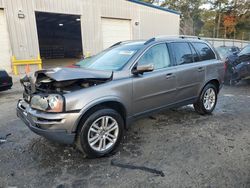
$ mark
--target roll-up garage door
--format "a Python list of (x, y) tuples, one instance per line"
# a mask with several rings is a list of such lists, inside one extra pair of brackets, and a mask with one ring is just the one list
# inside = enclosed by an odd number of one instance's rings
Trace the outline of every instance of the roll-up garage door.
[(4, 14), (4, 10), (2, 9), (0, 9), (0, 69), (4, 69), (9, 72), (11, 71), (11, 60), (10, 45), (9, 36), (7, 26), (6, 18)]
[(102, 18), (102, 24), (103, 42), (103, 48), (105, 49), (109, 47), (118, 42), (123, 41), (130, 40), (132, 39), (131, 34), (131, 21), (129, 20), (118, 19)]

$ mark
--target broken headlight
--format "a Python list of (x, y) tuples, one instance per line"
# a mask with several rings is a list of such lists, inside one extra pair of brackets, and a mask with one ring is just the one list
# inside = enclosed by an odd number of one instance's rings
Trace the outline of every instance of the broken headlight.
[(64, 100), (62, 96), (58, 94), (51, 94), (47, 96), (35, 95), (31, 98), (31, 103), (30, 103), (32, 108), (48, 112), (62, 112), (63, 110), (63, 108)]

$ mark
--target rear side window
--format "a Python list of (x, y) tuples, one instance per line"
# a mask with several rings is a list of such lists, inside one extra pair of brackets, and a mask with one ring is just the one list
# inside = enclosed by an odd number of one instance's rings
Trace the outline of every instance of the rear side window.
[(215, 56), (214, 52), (212, 50), (208, 45), (204, 43), (195, 42), (193, 43), (192, 43), (194, 47), (199, 54), (201, 62), (202, 61), (207, 60), (216, 59)]
[(193, 62), (193, 55), (190, 48), (189, 44), (184, 42), (179, 42), (177, 43), (173, 43), (171, 44), (173, 53), (174, 53), (174, 56), (176, 61), (176, 65), (179, 65), (191, 63)]

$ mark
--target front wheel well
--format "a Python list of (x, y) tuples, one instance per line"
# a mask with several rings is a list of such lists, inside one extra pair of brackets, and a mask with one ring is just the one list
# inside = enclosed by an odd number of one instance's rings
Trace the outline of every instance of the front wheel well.
[(126, 114), (127, 116), (126, 110), (124, 106), (124, 105), (119, 102), (115, 101), (106, 101), (108, 102), (103, 102), (95, 105), (90, 108), (82, 115), (81, 119), (78, 124), (77, 127), (76, 131), (78, 131), (79, 127), (80, 127), (79, 124), (85, 121), (86, 121), (86, 120), (90, 115), (98, 110), (105, 108), (109, 108), (114, 110), (118, 112), (122, 117), (124, 121), (124, 125), (126, 125)]

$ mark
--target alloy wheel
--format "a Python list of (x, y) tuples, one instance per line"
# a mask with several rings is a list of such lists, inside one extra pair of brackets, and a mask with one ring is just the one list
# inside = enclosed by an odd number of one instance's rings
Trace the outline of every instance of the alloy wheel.
[(214, 105), (215, 107), (216, 99), (216, 93), (214, 89), (213, 88), (209, 88), (209, 90), (208, 88), (204, 94), (203, 103), (203, 104), (206, 110), (210, 110), (213, 109)]
[(93, 122), (90, 127), (88, 133), (88, 138), (87, 138), (89, 146), (94, 150), (100, 152), (104, 152), (112, 147), (116, 142), (118, 137), (119, 131), (119, 127), (117, 122), (113, 117), (109, 116), (102, 116)]

